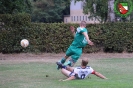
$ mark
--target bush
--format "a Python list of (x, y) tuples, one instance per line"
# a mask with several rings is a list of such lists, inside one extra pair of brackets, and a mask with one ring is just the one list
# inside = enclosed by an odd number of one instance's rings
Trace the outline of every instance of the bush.
[[(1, 21), (0, 30), (0, 52), (5, 53), (11, 53), (30, 52), (47, 52), (52, 53), (52, 52), (56, 53), (65, 52), (73, 40), (73, 36), (68, 28), (72, 25), (76, 27), (78, 27), (78, 24), (74, 24), (54, 23), (30, 23), (30, 16), (28, 15), (24, 15), (24, 16), (20, 14), (18, 15), (12, 15), (14, 16), (7, 14), (9, 15), (3, 16), (5, 15), (0, 15), (0, 23)], [(83, 51), (85, 53), (89, 53), (102, 51), (107, 52), (118, 52), (120, 53), (124, 51), (131, 52), (129, 53), (133, 52), (133, 34), (132, 36), (133, 30), (132, 31), (133, 28), (132, 23), (108, 23), (106, 24), (88, 24), (87, 27), (89, 34), (90, 39), (96, 44), (93, 46), (86, 46)], [(25, 39), (24, 38), (29, 40), (30, 44), (27, 48), (22, 48), (20, 45), (20, 43), (21, 39)], [(3, 24), (4, 21), (4, 26)]]
[(4, 25), (11, 27), (24, 26), (29, 25), (31, 22), (31, 18), (29, 14), (24, 13), (20, 13), (18, 14), (0, 14), (0, 22), (3, 23), (4, 23)]
[(9, 14), (0, 14), (0, 32), (1, 30), (0, 35), (0, 52), (5, 53), (11, 53), (18, 52), (16, 53), (21, 52), (22, 52), (22, 48), (20, 47), (20, 43), (21, 37), (25, 36), (25, 30), (28, 25), (28, 28), (31, 22), (30, 21), (30, 15), (28, 14), (11, 14), (13, 15)]

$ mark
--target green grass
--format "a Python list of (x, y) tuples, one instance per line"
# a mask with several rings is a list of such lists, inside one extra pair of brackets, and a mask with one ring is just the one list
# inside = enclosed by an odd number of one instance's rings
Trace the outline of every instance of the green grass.
[[(108, 79), (109, 80), (104, 80), (97, 77), (93, 75), (90, 75), (89, 78), (84, 79), (86, 80), (76, 80), (63, 82), (57, 81), (60, 79), (65, 79), (66, 77), (59, 72), (61, 71), (56, 70), (56, 65), (52, 63), (36, 62), (26, 62), (16, 63), (6, 60), (1, 60), (0, 63), (0, 88), (133, 88), (133, 59), (120, 59), (112, 58), (114, 59), (109, 58), (107, 59), (91, 59), (89, 65), (91, 66), (97, 71), (101, 73), (107, 77)], [(75, 65), (79, 65), (80, 63), (80, 59), (77, 64)], [(45, 76), (48, 75), (48, 77)]]

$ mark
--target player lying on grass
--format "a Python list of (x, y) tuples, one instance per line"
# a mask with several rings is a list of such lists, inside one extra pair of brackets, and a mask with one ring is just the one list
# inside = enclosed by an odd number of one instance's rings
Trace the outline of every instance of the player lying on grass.
[(88, 62), (89, 62), (88, 59), (82, 59), (81, 66), (73, 68), (69, 66), (66, 66), (62, 64), (59, 62), (55, 63), (57, 64), (60, 69), (61, 67), (61, 70), (62, 74), (63, 74), (68, 77), (68, 78), (64, 80), (59, 80), (61, 81), (65, 81), (77, 79), (85, 79), (88, 75), (93, 74), (97, 76), (98, 77), (102, 78), (103, 79), (108, 79), (100, 73), (95, 71), (96, 70), (92, 70), (94, 69), (89, 66), (87, 66)]
[[(71, 25), (70, 29), (74, 36), (74, 39), (72, 43), (67, 50), (66, 53), (65, 58), (64, 56), (61, 60), (57, 61), (59, 62), (67, 66), (67, 65), (71, 66), (75, 66), (74, 65), (80, 57), (82, 53), (82, 48), (84, 48), (87, 44), (91, 45), (95, 45), (93, 43), (89, 38), (88, 34), (88, 30), (86, 28), (86, 22), (85, 21), (81, 21), (80, 25), (81, 26), (77, 28), (75, 32), (75, 28), (72, 26)], [(66, 61), (71, 55), (71, 59), (67, 62)], [(58, 66), (57, 69), (59, 69)]]

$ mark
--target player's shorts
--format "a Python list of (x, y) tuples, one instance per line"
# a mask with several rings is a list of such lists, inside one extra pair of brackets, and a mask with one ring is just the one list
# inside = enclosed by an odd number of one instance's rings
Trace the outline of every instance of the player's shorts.
[(67, 77), (71, 77), (74, 73), (65, 69), (63, 69), (65, 73), (65, 74)]
[(78, 75), (73, 72), (69, 72), (69, 77), (74, 76), (75, 76), (76, 79), (79, 79)]
[(77, 63), (77, 61), (80, 57), (82, 53), (82, 48), (78, 48), (74, 46), (70, 46), (67, 50), (66, 52), (66, 56), (71, 56), (71, 57), (75, 64), (76, 61)]

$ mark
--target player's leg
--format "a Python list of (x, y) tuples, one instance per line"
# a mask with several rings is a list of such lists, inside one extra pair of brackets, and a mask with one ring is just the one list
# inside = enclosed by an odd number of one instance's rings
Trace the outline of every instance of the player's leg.
[(65, 64), (65, 62), (69, 56), (65, 55), (65, 58), (64, 56), (61, 60), (57, 61), (63, 64), (64, 62)]
[(66, 69), (62, 68), (61, 70), (62, 74), (63, 74), (67, 77), (70, 77), (75, 75), (74, 70), (75, 69), (69, 66), (68, 65)]
[(69, 66), (67, 66), (66, 69), (67, 70), (71, 72), (73, 72), (74, 68)]
[[(69, 56), (66, 56), (64, 57), (60, 60), (58, 62), (62, 63), (63, 65)], [(58, 65), (57, 67), (58, 71), (60, 68)]]
[(65, 58), (64, 56), (61, 60), (57, 61), (62, 63), (63, 64), (64, 64), (68, 57), (71, 56), (71, 46), (67, 49), (66, 53)]
[(73, 67), (75, 63), (75, 62), (72, 58), (63, 64), (66, 66), (70, 66)]
[(68, 77), (70, 77), (68, 76), (72, 73), (71, 72), (63, 68), (61, 70), (62, 74), (63, 74)]
[(68, 77), (69, 77), (69, 75), (73, 70), (74, 69), (68, 66), (66, 66), (59, 62), (56, 62), (56, 64), (57, 64), (60, 69), (61, 67), (61, 70), (62, 74), (63, 74)]
[(63, 64), (67, 66), (72, 66), (72, 68), (80, 57), (82, 53), (82, 48), (76, 48), (78, 49), (73, 49), (73, 55), (71, 55), (71, 59), (65, 63)]
[(67, 71), (73, 72), (74, 68), (69, 66), (65, 66), (65, 65), (59, 62), (56, 62), (56, 64), (57, 64), (59, 68), (69, 70)]
[[(59, 62), (63, 64), (65, 63), (68, 57), (72, 55), (72, 52), (71, 47), (69, 47), (66, 52), (66, 56), (62, 58), (62, 59), (57, 62)], [(57, 68), (58, 69), (59, 69), (58, 65)]]
[(62, 74), (63, 74), (68, 77), (73, 73), (74, 68), (73, 68), (69, 66), (63, 66), (63, 68), (61, 70)]

